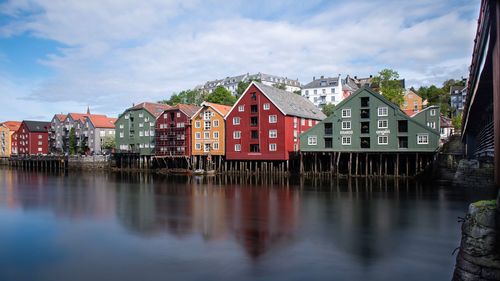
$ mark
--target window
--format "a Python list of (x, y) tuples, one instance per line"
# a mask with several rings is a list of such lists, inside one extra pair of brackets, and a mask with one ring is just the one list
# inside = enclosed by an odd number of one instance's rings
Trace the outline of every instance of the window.
[(214, 144), (213, 142), (213, 149), (215, 150), (219, 150), (219, 143), (215, 142)]
[(351, 136), (342, 136), (342, 145), (351, 145)]
[(361, 122), (361, 133), (364, 134), (369, 134), (370, 122)]
[(301, 118), (301, 126), (304, 126), (305, 124), (305, 119), (303, 118)]
[(144, 119), (145, 122), (149, 122), (149, 117), (147, 117), (145, 118)]
[(154, 136), (155, 135), (155, 131), (153, 130), (150, 131), (150, 136)]
[(195, 121), (195, 128), (200, 128), (201, 126), (201, 122), (199, 121)]
[(144, 144), (140, 143), (142, 144), (139, 144), (139, 148), (144, 148)]
[(368, 109), (361, 109), (360, 117), (363, 118), (370, 118), (370, 110)]
[(149, 136), (149, 131), (147, 130), (145, 131), (144, 132), (144, 136)]
[(332, 135), (333, 131), (333, 124), (331, 123), (324, 123), (324, 134), (327, 135)]
[(210, 130), (211, 126), (211, 122), (209, 121), (204, 121), (204, 130)]
[(361, 137), (360, 140), (360, 144), (361, 148), (370, 148), (370, 138), (368, 137)]
[(236, 151), (241, 151), (241, 145), (239, 144), (235, 144), (234, 149)]
[(388, 145), (388, 136), (378, 136), (378, 144), (381, 145)]
[(277, 149), (277, 145), (274, 143), (270, 143), (269, 146), (269, 151), (276, 151)]
[(408, 137), (404, 136), (405, 137), (398, 137), (399, 143), (399, 148), (408, 148)]
[(139, 127), (141, 127), (142, 128), (144, 124), (143, 123), (139, 123)]
[(369, 107), (369, 97), (361, 97), (360, 99), (361, 103), (361, 107)]
[(277, 138), (277, 130), (269, 130), (269, 138)]
[(293, 127), (295, 130), (298, 126), (298, 124), (297, 117), (294, 117), (293, 122)]
[(219, 120), (214, 120), (213, 123), (214, 128), (215, 127), (219, 127)]
[(233, 125), (239, 125), (240, 123), (240, 117), (233, 117)]
[(204, 114), (204, 118), (203, 116), (204, 120), (210, 120), (211, 114), (211, 112), (209, 111), (205, 111)]
[(139, 135), (140, 137), (144, 136), (144, 132), (143, 131), (139, 131)]
[(244, 112), (244, 105), (239, 105), (238, 108), (239, 113), (240, 112)]
[(257, 93), (251, 93), (251, 99), (255, 101), (257, 99), (256, 94)]
[(154, 126), (154, 122), (150, 122), (149, 124), (152, 128)]
[(308, 145), (317, 145), (317, 136), (313, 135), (314, 136), (308, 136)]
[(333, 143), (332, 138), (326, 138), (324, 139), (325, 147), (326, 148), (333, 148)]
[(382, 120), (378, 120), (378, 128), (388, 128), (388, 120), (384, 119)]
[(251, 138), (254, 139), (258, 139), (259, 135), (258, 131), (256, 130), (252, 130), (251, 133)]
[(417, 137), (417, 144), (428, 144), (428, 134), (418, 134)]
[(38, 141), (38, 145), (41, 146), (42, 145), (42, 141)]
[(233, 134), (233, 139), (240, 139), (241, 137), (241, 131), (234, 131)]
[(335, 93), (335, 88), (331, 88), (331, 93)]
[(277, 123), (277, 115), (270, 115), (269, 118), (269, 123)]
[(204, 144), (204, 152), (208, 152), (212, 149), (210, 149), (210, 144)]
[(253, 114), (258, 113), (258, 105), (251, 105), (251, 113)]
[(310, 126), (312, 126), (312, 121), (310, 118), (308, 121), (308, 126), (312, 127)]
[(180, 112), (177, 112), (176, 115), (177, 118), (181, 117), (181, 116)]
[(201, 133), (200, 132), (196, 132), (195, 135), (195, 139), (201, 139)]
[(335, 96), (331, 96), (331, 101), (334, 102), (335, 102)]
[(378, 116), (388, 116), (388, 107), (378, 107)]
[(124, 138), (124, 133), (122, 132), (120, 132), (119, 135), (120, 138)]
[(42, 152), (42, 148), (40, 146), (38, 149), (38, 152)]
[(210, 139), (210, 132), (204, 132), (204, 139)]
[(124, 127), (123, 123), (122, 125), (121, 123), (119, 126), (120, 129), (123, 129)]
[(38, 139), (42, 139), (42, 135), (38, 135)]
[(125, 119), (129, 119), (130, 116), (127, 114), (126, 116), (125, 114)]
[(408, 121), (406, 120), (398, 120), (398, 132), (408, 132)]
[(258, 117), (251, 117), (250, 120), (250, 126), (258, 126)]
[(351, 121), (342, 121), (342, 130), (350, 130), (351, 128)]
[(260, 145), (258, 144), (250, 144), (250, 152), (252, 152), (257, 153), (255, 152), (260, 152)]
[(263, 106), (263, 110), (269, 110), (270, 108), (270, 104), (268, 103), (264, 103)]
[(219, 139), (219, 133), (220, 132), (216, 131), (214, 132), (213, 133), (213, 138), (215, 139)]
[(350, 118), (351, 116), (351, 109), (349, 108), (347, 109), (342, 109), (342, 118)]
[(144, 114), (143, 113), (139, 113), (138, 117), (139, 115), (139, 118), (143, 118), (144, 116)]
[(314, 95), (317, 95), (317, 89), (314, 89)]
[(436, 110), (435, 109), (431, 109), (430, 112), (430, 116), (435, 116), (436, 114)]
[(305, 95), (308, 96), (309, 95), (309, 91), (307, 90), (305, 90)]
[(176, 113), (172, 112), (170, 114), (170, 119), (173, 121), (175, 118), (175, 114)]
[(201, 143), (196, 143), (195, 146), (196, 151), (197, 150), (201, 150)]

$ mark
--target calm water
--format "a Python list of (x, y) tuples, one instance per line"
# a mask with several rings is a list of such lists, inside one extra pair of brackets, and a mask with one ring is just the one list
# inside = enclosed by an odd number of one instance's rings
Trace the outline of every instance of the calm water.
[(460, 243), (460, 227), (456, 217), (463, 216), (470, 202), (485, 198), (493, 198), (496, 193), (491, 190), (466, 191), (458, 189), (405, 182), (376, 181), (368, 182), (293, 181), (277, 183), (256, 184), (257, 179), (190, 178), (106, 173), (61, 175), (0, 169), (0, 280), (289, 280), (451, 280), (455, 257), (450, 254)]

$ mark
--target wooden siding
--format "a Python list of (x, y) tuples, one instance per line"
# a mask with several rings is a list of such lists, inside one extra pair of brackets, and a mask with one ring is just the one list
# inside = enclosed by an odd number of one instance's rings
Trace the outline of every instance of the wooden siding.
[[(191, 119), (191, 126), (192, 132), (191, 137), (192, 143), (191, 145), (192, 155), (225, 155), (225, 127), (224, 116), (208, 105), (204, 105), (202, 109), (195, 115)], [(204, 149), (206, 144), (211, 146), (209, 152)], [(205, 129), (205, 122), (208, 122), (210, 125), (209, 129)], [(209, 138), (207, 140), (204, 136), (205, 132), (209, 134)], [(213, 147), (216, 142), (218, 144), (218, 148)], [(215, 133), (219, 134), (217, 138), (215, 137)], [(215, 126), (216, 122), (219, 126)], [(197, 134), (199, 134), (199, 138), (197, 138)], [(207, 111), (207, 115), (205, 115)]]
[[(155, 125), (156, 121), (154, 116), (145, 109), (139, 109), (135, 110), (128, 110), (121, 114), (115, 124), (116, 151), (124, 153), (137, 153), (140, 155), (153, 155), (155, 148)], [(151, 137), (151, 131), (153, 134)]]
[(178, 109), (171, 109), (163, 112), (158, 118), (156, 122), (156, 148), (155, 155), (160, 156), (191, 156), (191, 122), (190, 117), (180, 110)]

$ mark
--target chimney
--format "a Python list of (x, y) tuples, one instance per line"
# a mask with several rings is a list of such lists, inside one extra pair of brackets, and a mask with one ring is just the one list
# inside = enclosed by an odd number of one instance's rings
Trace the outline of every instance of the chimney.
[(324, 76), (322, 74), (321, 79), (324, 79)]
[(315, 76), (313, 76), (313, 82), (315, 80)]

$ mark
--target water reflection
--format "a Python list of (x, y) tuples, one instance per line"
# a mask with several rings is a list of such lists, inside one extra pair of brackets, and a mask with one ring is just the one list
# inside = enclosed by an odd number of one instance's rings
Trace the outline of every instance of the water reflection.
[[(454, 258), (449, 255), (459, 241), (458, 225), (455, 220), (457, 215), (462, 215), (469, 202), (494, 196), (495, 190), (486, 190), (467, 192), (408, 181), (375, 180), (361, 179), (343, 180), (327, 178), (304, 179), (300, 178), (283, 179), (250, 177), (246, 178), (216, 177), (169, 177), (150, 174), (118, 173), (59, 174), (39, 173), (0, 169), (0, 219), (4, 218), (3, 224), (9, 230), (8, 212), (21, 211), (26, 218), (40, 212), (49, 212), (55, 216), (50, 222), (54, 229), (63, 227), (61, 221), (72, 222), (68, 227), (82, 225), (82, 221), (109, 221), (108, 224), (93, 225), (97, 231), (80, 234), (99, 244), (99, 228), (122, 239), (119, 247), (126, 247), (139, 238), (142, 255), (154, 260), (161, 258), (149, 246), (163, 249), (174, 242), (181, 246), (168, 257), (172, 260), (185, 255), (202, 256), (204, 252), (212, 256), (216, 255), (235, 268), (246, 263), (259, 272), (267, 272), (299, 275), (309, 271), (308, 278), (327, 280), (341, 272), (346, 279), (391, 279), (382, 270), (372, 271), (375, 265), (394, 272), (421, 272), (424, 267), (427, 274), (440, 274), (444, 277), (453, 270)], [(161, 261), (158, 266), (149, 269), (162, 274)], [(60, 256), (59, 250), (51, 248), (51, 255)], [(249, 277), (242, 268), (239, 277)], [(54, 231), (53, 235), (64, 236), (64, 232)], [(0, 264), (4, 255), (0, 250)], [(238, 253), (247, 258), (243, 261)], [(207, 259), (205, 267), (210, 267)]]

